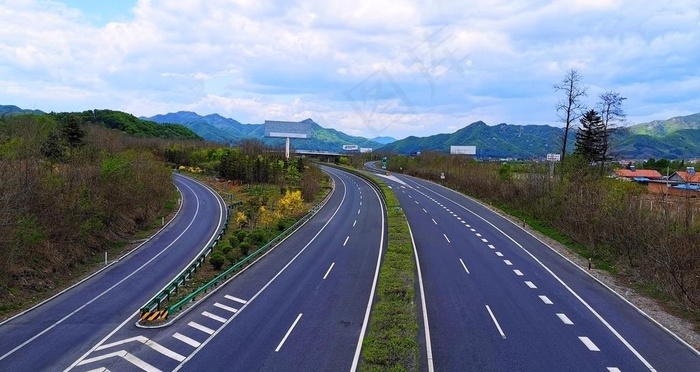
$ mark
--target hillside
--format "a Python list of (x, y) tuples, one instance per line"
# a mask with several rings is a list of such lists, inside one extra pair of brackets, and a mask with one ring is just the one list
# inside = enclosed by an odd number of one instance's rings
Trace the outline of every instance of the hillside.
[(665, 120), (657, 120), (646, 123), (637, 124), (629, 127), (630, 133), (637, 135), (646, 135), (656, 137), (662, 137), (667, 136), (677, 131), (682, 130), (691, 129), (700, 130), (700, 113), (696, 113), (688, 116), (680, 116)]
[(403, 154), (420, 151), (427, 151), (448, 152), (452, 145), (458, 146), (465, 145), (477, 147), (477, 156), (481, 158), (501, 158), (510, 157), (525, 158), (542, 157), (549, 153), (558, 153), (563, 129), (544, 125), (528, 125), (524, 126), (504, 124), (490, 126), (479, 120), (451, 134), (439, 134), (427, 137), (409, 137), (384, 146), (379, 150), (384, 151), (391, 151)]
[(74, 114), (80, 117), (84, 122), (98, 125), (112, 129), (116, 129), (137, 137), (152, 137), (174, 139), (201, 139), (195, 132), (183, 126), (175, 124), (167, 124), (163, 125), (150, 121), (140, 119), (130, 114), (118, 111), (106, 110), (90, 110), (80, 113), (51, 113), (60, 118), (66, 115)]
[[(243, 124), (233, 119), (223, 117), (217, 114), (202, 116), (193, 112), (181, 111), (180, 112), (157, 115), (146, 119), (159, 123), (176, 123), (187, 127), (207, 140), (223, 143), (234, 144), (245, 139), (258, 139), (270, 146), (276, 147), (284, 145), (284, 139), (264, 138), (264, 124)], [(291, 145), (297, 149), (331, 151), (342, 151), (342, 145), (350, 144), (377, 149), (383, 145), (363, 137), (351, 136), (335, 129), (325, 128), (309, 119), (303, 121), (311, 124), (311, 137), (307, 139), (291, 139)]]
[(45, 113), (39, 110), (34, 110), (22, 109), (19, 107), (12, 105), (0, 105), (0, 116), (16, 114), (41, 114)]
[[(384, 146), (378, 150), (407, 154), (419, 151), (449, 152), (450, 145), (468, 145), (477, 146), (477, 158), (520, 158), (525, 159), (545, 157), (547, 153), (560, 153), (563, 129), (545, 125), (517, 125), (503, 124), (489, 126), (480, 121), (471, 124), (451, 134), (441, 134), (425, 137), (409, 137)], [(676, 118), (657, 122), (653, 126), (624, 128), (616, 132), (612, 139), (611, 154), (616, 159), (646, 159), (650, 158), (683, 159), (700, 157), (700, 129), (676, 129), (682, 126), (691, 127), (693, 118), (700, 120), (700, 113), (680, 119)], [(570, 152), (574, 150), (575, 130), (569, 137), (567, 148)], [(651, 128), (655, 128), (654, 135), (639, 133), (641, 128)]]

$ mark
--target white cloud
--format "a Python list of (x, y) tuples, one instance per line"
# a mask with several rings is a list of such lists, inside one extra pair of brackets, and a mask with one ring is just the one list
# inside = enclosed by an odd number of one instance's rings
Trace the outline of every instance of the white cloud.
[(151, 115), (168, 111), (191, 110), (206, 113), (218, 112), (244, 122), (259, 122), (269, 118), (294, 120), (309, 117), (327, 126), (342, 127), (352, 134), (405, 136), (444, 132), (477, 120), (493, 123), (554, 123), (556, 98), (551, 88), (571, 66), (580, 70), (591, 89), (590, 105), (595, 104), (595, 92), (614, 89), (627, 96), (626, 107), (630, 118), (659, 118), (698, 111), (699, 90), (697, 62), (700, 58), (700, 11), (693, 1), (576, 0), (532, 1), (487, 0), (478, 2), (423, 0), (364, 0), (357, 2), (298, 0), (281, 5), (274, 1), (139, 0), (132, 10), (133, 16), (95, 26), (83, 12), (49, 0), (0, 0), (0, 60), (0, 102), (50, 110), (123, 109), (138, 115)]

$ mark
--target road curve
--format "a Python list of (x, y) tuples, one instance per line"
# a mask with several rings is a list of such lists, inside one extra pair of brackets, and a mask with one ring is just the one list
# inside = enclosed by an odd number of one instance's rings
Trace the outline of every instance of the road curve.
[(158, 290), (165, 286), (175, 273), (181, 270), (207, 245), (213, 240), (225, 221), (226, 206), (221, 198), (209, 188), (196, 181), (176, 174), (173, 179), (182, 196), (182, 205), (179, 213), (165, 228), (135, 251), (44, 304), (2, 323), (0, 327), (0, 371), (53, 371), (65, 369), (97, 342), (113, 330), (116, 325), (135, 315), (140, 307)]
[(423, 276), (433, 360), (435, 370), (558, 370), (581, 371), (700, 371), (700, 357), (697, 352), (667, 332), (613, 292), (517, 225), (479, 203), (458, 193), (430, 182), (398, 174), (383, 177), (396, 193), (412, 228)]
[(169, 327), (158, 329), (138, 329), (128, 322), (119, 327), (114, 334), (92, 345), (90, 352), (77, 359), (70, 371), (85, 371), (106, 368), (113, 372), (139, 369), (148, 371), (167, 370), (204, 370), (219, 371), (282, 370), (289, 371), (354, 370), (367, 321), (368, 310), (375, 288), (379, 266), (385, 243), (385, 210), (377, 192), (364, 180), (336, 169), (323, 167), (334, 179), (335, 189), (326, 205), (313, 218), (264, 257), (207, 298)]

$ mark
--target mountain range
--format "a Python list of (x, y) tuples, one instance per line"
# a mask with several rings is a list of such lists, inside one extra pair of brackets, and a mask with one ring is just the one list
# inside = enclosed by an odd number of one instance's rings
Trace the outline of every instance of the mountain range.
[[(478, 158), (541, 158), (550, 153), (559, 153), (563, 134), (563, 128), (544, 125), (516, 125), (503, 123), (491, 126), (481, 121), (474, 122), (454, 132), (422, 137), (411, 136), (401, 140), (388, 137), (367, 138), (348, 135), (336, 129), (325, 128), (310, 119), (305, 119), (311, 128), (311, 139), (292, 139), (292, 146), (297, 149), (331, 151), (342, 151), (342, 145), (348, 144), (372, 148), (373, 150), (408, 154), (420, 151), (449, 152), (450, 145), (461, 145), (476, 146)], [(664, 158), (669, 159), (692, 159), (700, 157), (700, 113), (617, 128), (612, 141), (612, 154), (615, 158), (632, 159)], [(283, 146), (284, 139), (264, 137), (264, 124), (243, 124), (233, 119), (214, 114), (202, 116), (188, 110), (140, 119), (145, 123), (176, 124), (184, 126), (204, 139), (221, 143), (234, 144), (246, 139), (258, 139), (271, 146)], [(24, 110), (16, 106), (0, 106), (0, 116), (11, 114), (39, 114), (44, 112), (37, 110)], [(574, 150), (575, 130), (569, 133), (567, 148)], [(129, 122), (136, 121), (135, 117), (127, 118)]]
[[(282, 146), (285, 140), (280, 138), (264, 138), (264, 124), (243, 124), (233, 119), (223, 117), (217, 113), (203, 116), (187, 111), (180, 111), (163, 115), (158, 115), (144, 119), (163, 124), (170, 123), (184, 125), (205, 139), (217, 142), (232, 144), (248, 139), (258, 139), (270, 146)], [(376, 141), (361, 137), (348, 135), (340, 131), (329, 128), (324, 128), (310, 119), (301, 121), (310, 125), (310, 139), (291, 139), (291, 145), (297, 149), (320, 151), (331, 151), (336, 152), (342, 150), (342, 145), (356, 145), (360, 147), (379, 149), (384, 143), (378, 141), (388, 142), (389, 138), (380, 138)]]
[[(426, 137), (409, 137), (383, 146), (380, 150), (405, 154), (423, 151), (449, 152), (451, 145), (463, 145), (476, 146), (478, 158), (542, 158), (548, 153), (559, 153), (563, 136), (563, 128), (544, 125), (521, 125), (501, 124), (490, 126), (479, 120), (451, 134), (439, 134)], [(625, 127), (618, 127), (612, 137), (611, 154), (615, 159), (646, 159), (650, 158), (683, 159), (692, 159), (700, 157), (700, 113)], [(575, 139), (575, 130), (568, 135), (567, 148), (573, 150)]]

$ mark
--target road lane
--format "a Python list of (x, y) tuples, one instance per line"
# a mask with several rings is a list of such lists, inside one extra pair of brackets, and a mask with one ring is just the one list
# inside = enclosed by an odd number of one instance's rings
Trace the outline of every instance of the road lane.
[(198, 182), (175, 174), (174, 181), (183, 196), (180, 212), (168, 226), (137, 250), (92, 277), (42, 305), (0, 325), (0, 370), (53, 371), (65, 368), (124, 319), (133, 313), (190, 261), (215, 236), (225, 220), (226, 206), (219, 196)]
[[(346, 370), (352, 368), (358, 346), (361, 342), (370, 297), (374, 290), (380, 257), (383, 251), (386, 231), (383, 221), (385, 210), (377, 193), (363, 180), (335, 169), (324, 169), (334, 178), (336, 187), (328, 203), (306, 225), (275, 248), (263, 259), (243, 272), (169, 327), (161, 329), (138, 329), (127, 323), (114, 334), (96, 345), (94, 351), (78, 362), (73, 371), (86, 371), (98, 368), (107, 368), (111, 371), (129, 371), (136, 366), (149, 370)], [(156, 348), (134, 340), (141, 336)]]
[[(435, 366), (436, 370), (506, 370), (515, 366), (521, 370), (604, 370), (617, 368), (624, 370), (697, 370), (700, 363), (697, 353), (690, 350), (598, 283), (522, 229), (485, 207), (459, 194), (428, 182), (400, 175), (395, 175), (401, 183), (386, 179), (395, 189), (413, 229), (425, 280)], [(468, 274), (462, 262), (468, 263)], [(650, 345), (662, 348), (661, 352)]]

